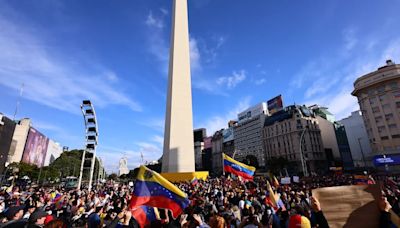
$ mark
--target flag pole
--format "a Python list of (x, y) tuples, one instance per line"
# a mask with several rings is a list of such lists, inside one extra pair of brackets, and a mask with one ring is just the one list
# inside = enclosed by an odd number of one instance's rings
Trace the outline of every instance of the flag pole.
[(222, 157), (222, 164), (223, 176), (225, 176), (224, 163), (224, 153), (221, 153)]

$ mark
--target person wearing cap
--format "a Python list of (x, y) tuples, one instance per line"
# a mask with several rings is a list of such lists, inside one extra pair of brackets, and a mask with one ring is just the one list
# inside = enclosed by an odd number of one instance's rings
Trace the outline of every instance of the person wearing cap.
[(16, 225), (22, 225), (26, 223), (26, 222), (27, 221), (22, 219), (24, 207), (22, 206), (12, 206), (5, 211), (5, 214), (7, 218), (8, 222), (7, 222), (1, 227), (19, 227)]
[(28, 228), (34, 228), (43, 227), (45, 222), (46, 216), (49, 215), (45, 212), (37, 209), (30, 215), (28, 222)]

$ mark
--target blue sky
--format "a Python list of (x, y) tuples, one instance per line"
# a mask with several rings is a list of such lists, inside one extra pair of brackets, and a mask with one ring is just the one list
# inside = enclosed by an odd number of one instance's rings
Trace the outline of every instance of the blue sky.
[[(148, 162), (161, 156), (166, 97), (168, 54), (172, 5), (170, 0), (70, 1), (47, 0), (37, 1), (22, 1), (0, 0), (0, 111), (8, 115), (13, 114), (21, 83), (25, 84), (20, 108), (17, 118), (30, 117), (35, 127), (53, 139), (71, 148), (81, 148), (84, 143), (83, 122), (79, 107), (82, 99), (91, 99), (95, 106), (98, 117), (100, 135), (98, 153), (103, 160), (108, 171), (116, 171), (121, 156), (127, 156), (130, 169), (140, 164), (140, 152)], [(278, 95), (283, 94), (284, 105), (297, 104), (318, 104), (328, 106), (338, 119), (345, 117), (358, 108), (357, 101), (350, 94), (356, 77), (380, 67), (388, 57), (400, 63), (399, 0), (375, 1), (311, 1), (263, 1), (190, 0), (189, 5), (189, 23), (192, 71), (194, 127), (206, 127), (209, 134), (225, 126), (228, 120), (236, 118), (236, 114), (250, 106)]]

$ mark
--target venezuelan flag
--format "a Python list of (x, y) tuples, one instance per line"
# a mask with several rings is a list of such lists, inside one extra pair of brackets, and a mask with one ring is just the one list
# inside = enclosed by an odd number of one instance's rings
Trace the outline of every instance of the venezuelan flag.
[(243, 179), (250, 180), (248, 179), (252, 180), (255, 170), (256, 170), (255, 167), (249, 166), (240, 162), (239, 162), (224, 154), (223, 156), (224, 160), (224, 171), (232, 173), (243, 178)]
[(131, 211), (132, 215), (138, 223), (142, 228), (146, 226), (151, 224), (151, 222), (156, 220), (158, 216), (157, 217), (155, 208), (147, 206), (138, 206), (140, 207), (132, 208)]
[(167, 209), (171, 210), (174, 218), (177, 218), (190, 203), (188, 199), (186, 194), (173, 184), (164, 178), (159, 174), (151, 170), (144, 166), (141, 166), (138, 173), (137, 178), (134, 185), (134, 189), (132, 197), (130, 204), (130, 208), (134, 208), (143, 205), (154, 207)]

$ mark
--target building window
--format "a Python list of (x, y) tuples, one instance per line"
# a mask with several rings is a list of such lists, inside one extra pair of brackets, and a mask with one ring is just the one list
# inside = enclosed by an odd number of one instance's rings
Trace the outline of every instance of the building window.
[(385, 100), (386, 99), (386, 95), (381, 95), (380, 94), (379, 99), (381, 102)]
[(385, 91), (385, 87), (383, 86), (381, 86), (377, 88), (377, 93), (383, 93)]
[(399, 108), (400, 108), (400, 101), (396, 102), (396, 107)]
[(379, 117), (375, 117), (375, 122), (377, 123), (381, 123), (383, 119), (381, 116), (377, 116)]
[(377, 113), (380, 112), (379, 107), (372, 107), (372, 109), (373, 113)]
[(383, 110), (386, 111), (390, 110), (390, 104), (383, 104), (382, 107)]
[(369, 99), (369, 103), (372, 105), (376, 103), (376, 99), (377, 98), (373, 97)]
[(389, 86), (391, 89), (395, 89), (399, 88), (397, 82), (391, 82), (389, 85)]
[(399, 90), (392, 92), (392, 93), (394, 97), (394, 98), (398, 98), (399, 100), (400, 96), (400, 90)]
[(387, 136), (383, 136), (382, 135), (381, 140), (388, 140), (390, 138)]
[(393, 115), (391, 112), (390, 114), (386, 114), (385, 117), (386, 121), (389, 121), (393, 119)]
[(394, 130), (397, 129), (397, 125), (395, 124), (391, 124), (388, 126), (390, 130)]
[(395, 134), (397, 135), (392, 135), (392, 138), (400, 138), (400, 134)]
[(385, 132), (386, 129), (385, 126), (379, 126), (378, 129), (379, 134), (380, 133)]
[(368, 89), (368, 94), (369, 96), (373, 96), (375, 92), (375, 90), (374, 89), (370, 89), (369, 91)]

